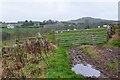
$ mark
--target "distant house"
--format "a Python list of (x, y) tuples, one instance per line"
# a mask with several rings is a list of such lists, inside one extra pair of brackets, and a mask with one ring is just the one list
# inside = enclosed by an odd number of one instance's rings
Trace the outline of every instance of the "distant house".
[(67, 29), (68, 33), (70, 30), (71, 29)]
[(103, 25), (103, 27), (107, 27), (107, 25)]
[(74, 29), (75, 32), (77, 29)]
[(98, 26), (98, 28), (101, 28), (101, 26)]
[(110, 26), (108, 25), (103, 25), (104, 28), (110, 28)]
[(16, 26), (16, 24), (9, 24), (8, 23), (7, 28), (15, 28)]

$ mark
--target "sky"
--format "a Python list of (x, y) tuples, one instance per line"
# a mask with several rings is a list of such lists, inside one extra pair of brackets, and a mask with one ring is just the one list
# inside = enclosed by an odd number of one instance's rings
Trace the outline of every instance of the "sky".
[(72, 20), (84, 17), (88, 17), (99, 18), (111, 20), (118, 20), (118, 4), (119, 0), (89, 0), (89, 3), (88, 0), (0, 0), (0, 21), (10, 22), (23, 21), (27, 20), (40, 21), (47, 20), (49, 19), (63, 21)]

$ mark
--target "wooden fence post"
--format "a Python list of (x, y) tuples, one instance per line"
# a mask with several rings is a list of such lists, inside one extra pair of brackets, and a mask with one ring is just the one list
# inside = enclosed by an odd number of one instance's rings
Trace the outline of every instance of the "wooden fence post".
[(111, 32), (109, 27), (108, 26), (106, 31), (107, 35), (107, 42), (109, 40)]
[(95, 45), (96, 44), (95, 39), (95, 34), (93, 32), (92, 37), (92, 44)]
[(54, 30), (53, 33), (54, 44), (56, 44), (56, 32)]

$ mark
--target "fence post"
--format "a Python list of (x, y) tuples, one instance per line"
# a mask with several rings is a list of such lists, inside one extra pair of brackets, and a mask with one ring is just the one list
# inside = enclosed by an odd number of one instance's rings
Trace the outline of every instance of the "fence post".
[(111, 32), (110, 29), (110, 27), (107, 27), (106, 34), (107, 32), (107, 42), (109, 40)]
[(54, 44), (56, 44), (56, 32), (54, 30), (53, 33)]
[(95, 34), (93, 32), (92, 37), (92, 44), (95, 45), (96, 45), (95, 38)]

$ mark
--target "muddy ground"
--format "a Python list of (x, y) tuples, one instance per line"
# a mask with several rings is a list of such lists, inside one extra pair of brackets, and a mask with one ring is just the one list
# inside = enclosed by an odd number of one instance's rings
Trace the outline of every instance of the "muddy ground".
[(113, 60), (116, 60), (114, 59), (118, 60), (118, 56), (120, 55), (120, 48), (114, 47), (106, 47), (98, 46), (94, 46), (94, 48), (96, 51), (97, 58), (95, 58), (95, 59), (90, 56), (89, 54), (84, 51), (80, 49), (80, 47), (75, 48), (71, 48), (68, 50), (71, 64), (71, 68), (72, 67), (77, 64), (81, 63), (93, 65), (93, 67), (101, 72), (101, 74), (100, 78), (118, 78), (118, 64), (113, 68), (112, 69), (107, 66), (106, 67), (106, 62)]

